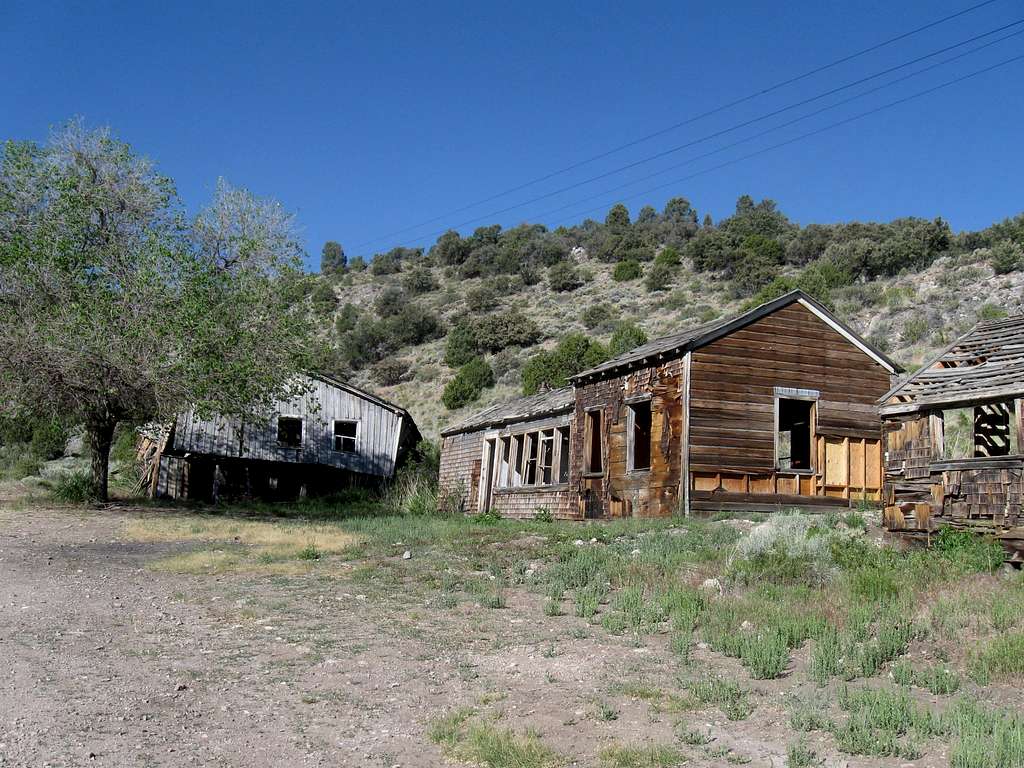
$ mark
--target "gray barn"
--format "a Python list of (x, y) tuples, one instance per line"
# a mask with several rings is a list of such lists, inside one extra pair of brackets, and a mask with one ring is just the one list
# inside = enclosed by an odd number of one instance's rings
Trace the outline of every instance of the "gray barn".
[(403, 458), (416, 447), (420, 435), (408, 411), (346, 383), (322, 376), (309, 376), (309, 390), (303, 397), (277, 403), (266, 421), (255, 423), (217, 416), (203, 419), (194, 410), (180, 414), (154, 451), (151, 493), (157, 497), (212, 499), (227, 496), (255, 496), (274, 499), (289, 499), (308, 494), (323, 494), (354, 484), (392, 477)]

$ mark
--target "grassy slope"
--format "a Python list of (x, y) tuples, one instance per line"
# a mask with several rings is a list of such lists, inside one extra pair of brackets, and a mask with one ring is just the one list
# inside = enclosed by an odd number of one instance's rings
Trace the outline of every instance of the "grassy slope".
[[(924, 271), (846, 288), (834, 298), (838, 315), (867, 338), (882, 344), (898, 362), (911, 369), (997, 307), (1010, 313), (1024, 312), (1024, 272), (997, 276), (987, 263), (968, 258), (942, 258)], [(710, 275), (690, 271), (684, 263), (671, 292), (649, 293), (641, 281), (616, 282), (611, 279), (612, 265), (589, 260), (579, 264), (589, 278), (583, 287), (571, 293), (553, 293), (543, 281), (503, 300), (501, 306), (523, 308), (536, 319), (548, 337), (542, 344), (550, 347), (559, 336), (571, 331), (587, 331), (579, 317), (585, 308), (598, 302), (615, 306), (621, 318), (638, 321), (651, 339), (720, 315), (738, 313), (744, 301), (729, 297), (727, 283)], [(370, 379), (367, 371), (359, 372), (356, 382), (410, 409), (424, 435), (435, 440), (443, 427), (469, 413), (519, 394), (519, 370), (510, 371), (476, 403), (460, 411), (447, 412), (439, 399), (443, 387), (453, 374), (443, 363), (444, 339), (402, 350), (398, 355), (412, 363), (410, 379), (392, 387), (380, 387)], [(482, 281), (447, 277), (441, 268), (433, 269), (440, 288), (417, 299), (447, 319), (465, 309), (465, 293)], [(368, 308), (385, 287), (398, 283), (399, 275), (376, 277), (366, 272), (345, 277), (349, 284), (339, 287), (340, 300)], [(599, 329), (595, 333), (606, 341), (611, 329)], [(520, 362), (525, 362), (533, 350), (519, 351)]]

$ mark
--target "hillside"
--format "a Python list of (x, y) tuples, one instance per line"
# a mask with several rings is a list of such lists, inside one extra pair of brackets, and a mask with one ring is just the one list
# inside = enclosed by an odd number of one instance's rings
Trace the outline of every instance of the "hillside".
[[(452, 257), (450, 245), (473, 241), (447, 232), (429, 252), (397, 248), (366, 263), (354, 258), (346, 268), (325, 272), (312, 292), (325, 317), (325, 366), (410, 409), (424, 434), (434, 440), (445, 426), (473, 411), (522, 393), (522, 367), (540, 350), (551, 350), (566, 334), (581, 333), (606, 345), (621, 322), (635, 323), (649, 339), (727, 314), (800, 286), (831, 306), (843, 319), (909, 369), (981, 319), (1024, 311), (1023, 215), (979, 232), (953, 234), (942, 220), (901, 219), (887, 224), (795, 225), (770, 202), (740, 198), (735, 215), (715, 225), (708, 218), (699, 226), (688, 202), (682, 227), (665, 223), (672, 210), (658, 214), (647, 208), (632, 222), (622, 205), (612, 209), (604, 224), (592, 221), (552, 232), (526, 225), (499, 234), (499, 228), (487, 228), (494, 263), (475, 264), (472, 245)], [(450, 337), (478, 323), (489, 324), (488, 341), (478, 351), (493, 370), (495, 383), (467, 405), (449, 411), (440, 396), (457, 371), (445, 361)], [(522, 260), (502, 266), (500, 239), (511, 235)], [(517, 330), (531, 323), (537, 327), (517, 338)], [(523, 249), (523, 232), (535, 243)]]

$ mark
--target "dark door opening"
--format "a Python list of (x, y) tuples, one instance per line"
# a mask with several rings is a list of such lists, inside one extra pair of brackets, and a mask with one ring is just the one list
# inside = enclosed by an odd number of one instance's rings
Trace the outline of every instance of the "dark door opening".
[(812, 470), (812, 430), (814, 401), (779, 398), (778, 403), (778, 420), (776, 438), (776, 465), (779, 470)]

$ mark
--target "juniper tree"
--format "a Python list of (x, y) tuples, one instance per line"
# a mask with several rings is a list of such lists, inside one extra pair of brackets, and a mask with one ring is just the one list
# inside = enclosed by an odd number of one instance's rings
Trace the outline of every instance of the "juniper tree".
[(212, 205), (190, 223), (182, 214), (172, 181), (106, 130), (90, 131), (72, 122), (43, 146), (30, 142), (7, 142), (0, 157), (0, 411), (5, 415), (57, 415), (83, 423), (91, 450), (93, 487), (99, 500), (107, 499), (107, 467), (114, 428), (121, 422), (169, 418), (186, 407), (248, 418), (258, 417), (278, 397), (294, 393), (309, 355), (309, 311), (300, 288), (301, 254), (290, 217), (280, 206), (219, 182)]

